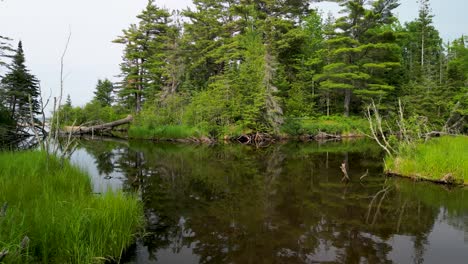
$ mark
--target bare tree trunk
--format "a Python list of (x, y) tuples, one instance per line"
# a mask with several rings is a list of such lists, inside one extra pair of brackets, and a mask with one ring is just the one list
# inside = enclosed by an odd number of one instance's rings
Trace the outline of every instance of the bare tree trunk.
[(351, 91), (350, 89), (346, 89), (345, 91), (344, 108), (344, 116), (348, 117), (349, 115), (349, 110), (351, 98)]
[(118, 120), (112, 122), (94, 126), (86, 127), (66, 127), (67, 131), (66, 132), (74, 134), (86, 134), (100, 132), (108, 130), (110, 130), (115, 127), (121, 125), (130, 123), (133, 119), (134, 118), (130, 115), (129, 114), (126, 118)]

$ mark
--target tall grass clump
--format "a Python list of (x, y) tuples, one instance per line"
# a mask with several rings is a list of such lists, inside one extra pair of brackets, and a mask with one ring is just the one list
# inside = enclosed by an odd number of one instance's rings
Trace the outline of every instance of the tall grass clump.
[(445, 176), (449, 175), (458, 183), (468, 184), (468, 136), (448, 137), (435, 138), (431, 139), (426, 142), (420, 142), (413, 145), (401, 145), (397, 155), (393, 156), (388, 155), (385, 161), (387, 172), (406, 176), (431, 180), (438, 181), (442, 180)]
[(61, 163), (59, 159), (41, 152), (16, 152), (12, 153), (0, 153), (0, 205), (9, 204), (4, 214), (0, 216), (0, 251), (5, 250), (9, 252), (4, 261), (11, 263), (39, 262), (44, 263), (99, 263), (111, 259), (118, 260), (121, 256), (123, 250), (133, 243), (135, 235), (143, 224), (143, 210), (141, 204), (136, 197), (118, 192), (109, 192), (97, 195), (92, 193), (90, 178), (84, 173), (67, 162)]

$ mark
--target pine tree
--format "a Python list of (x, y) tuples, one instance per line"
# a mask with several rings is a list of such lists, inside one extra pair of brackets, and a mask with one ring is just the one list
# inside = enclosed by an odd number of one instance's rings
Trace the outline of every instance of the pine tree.
[(195, 10), (189, 8), (181, 13), (190, 21), (184, 24), (183, 48), (186, 52), (184, 57), (187, 67), (186, 71), (187, 79), (184, 85), (191, 90), (202, 90), (208, 87), (210, 78), (223, 73), (230, 59), (236, 56), (236, 43), (233, 38), (240, 28), (235, 23), (236, 17), (232, 10), (235, 8), (235, 1), (200, 0), (194, 1)]
[(133, 107), (137, 113), (141, 111), (143, 102), (149, 97), (153, 96), (155, 92), (160, 91), (163, 85), (164, 68), (166, 67), (165, 52), (168, 43), (167, 34), (170, 29), (169, 25), (171, 21), (169, 12), (156, 6), (153, 0), (149, 0), (145, 9), (136, 17), (140, 20), (138, 25), (133, 24), (127, 29), (123, 31), (123, 36), (118, 37), (114, 42), (125, 45), (123, 60), (121, 67), (123, 77), (123, 81), (119, 95), (128, 107)]
[(0, 66), (6, 66), (6, 62), (2, 60), (4, 59), (2, 58), (8, 57), (8, 53), (12, 51), (13, 51), (9, 42), (12, 40), (8, 38), (0, 35)]
[(323, 73), (317, 75), (313, 78), (320, 83), (321, 89), (330, 90), (336, 89), (344, 93), (344, 115), (349, 116), (352, 97), (354, 95), (363, 100), (375, 99), (379, 101), (395, 88), (386, 77), (392, 71), (400, 66), (399, 48), (392, 31), (384, 27), (393, 23), (395, 19), (392, 14), (392, 10), (399, 6), (396, 0), (380, 0), (373, 2), (371, 7), (367, 9), (364, 0), (347, 0), (341, 2), (343, 17), (338, 18), (335, 22), (333, 31), (329, 35), (325, 43), (328, 63), (323, 69)]
[(32, 110), (33, 114), (40, 114), (40, 106), (38, 100), (40, 94), (38, 80), (34, 75), (30, 74), (25, 64), (25, 59), (21, 41), (20, 40), (16, 53), (13, 57), (12, 63), (9, 68), (10, 70), (1, 81), (2, 87), (2, 97), (4, 98), (5, 104), (11, 117), (17, 121), (21, 121), (20, 119), (26, 119), (24, 121), (29, 121), (30, 115), (30, 110)]

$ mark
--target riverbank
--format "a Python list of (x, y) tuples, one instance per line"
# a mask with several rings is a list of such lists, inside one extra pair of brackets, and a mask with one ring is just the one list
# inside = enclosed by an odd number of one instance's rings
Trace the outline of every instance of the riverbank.
[(25, 263), (29, 262), (56, 263), (99, 263), (111, 260), (119, 260), (123, 251), (134, 242), (135, 235), (143, 223), (143, 207), (136, 197), (127, 195), (120, 192), (110, 192), (100, 195), (92, 194), (90, 178), (85, 173), (70, 165), (67, 160), (62, 164), (56, 157), (48, 157), (40, 152), (0, 153), (0, 201), (2, 208), (0, 214), (0, 251), (7, 253), (3, 260), (7, 263)]
[[(130, 125), (126, 136), (130, 139), (142, 139), (158, 141), (171, 141), (201, 143), (212, 143), (218, 140), (239, 141), (242, 143), (260, 141), (270, 141), (287, 139), (305, 141), (327, 139), (354, 138), (363, 137), (369, 133), (369, 125), (366, 119), (354, 117), (331, 116), (325, 117), (293, 119), (286, 120), (280, 130), (280, 133), (276, 135), (266, 132), (261, 133), (235, 126), (219, 127), (215, 128), (209, 127), (196, 127), (184, 125), (157, 125), (150, 123), (144, 122), (137, 117), (135, 122)], [(114, 136), (122, 137), (122, 134), (118, 133)]]
[(459, 136), (457, 137), (448, 137), (434, 138), (424, 143), (419, 143), (414, 146), (406, 146), (401, 148), (399, 154), (394, 157), (388, 157), (385, 159), (386, 173), (389, 174), (413, 178), (419, 180), (425, 180), (440, 183), (447, 183), (468, 185), (468, 136)]

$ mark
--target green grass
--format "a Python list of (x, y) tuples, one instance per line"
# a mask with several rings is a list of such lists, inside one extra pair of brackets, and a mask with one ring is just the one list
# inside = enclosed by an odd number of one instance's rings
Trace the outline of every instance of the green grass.
[(425, 143), (419, 143), (412, 147), (402, 147), (398, 156), (392, 158), (388, 156), (385, 161), (387, 172), (390, 172), (410, 177), (432, 180), (439, 180), (449, 173), (460, 183), (468, 184), (468, 137), (463, 136), (457, 137), (449, 137), (435, 138)]
[(323, 116), (318, 118), (306, 119), (295, 119), (287, 121), (281, 130), (288, 135), (296, 136), (303, 135), (316, 135), (320, 132), (324, 132), (329, 134), (333, 134), (345, 136), (349, 136), (362, 135), (365, 133), (369, 133), (369, 124), (367, 120), (363, 118), (354, 117), (332, 116)]
[(138, 139), (180, 139), (195, 138), (199, 138), (206, 135), (201, 129), (194, 127), (187, 126), (181, 125), (163, 125), (151, 127), (152, 126), (142, 126), (132, 125), (129, 130), (128, 133), (129, 138)]
[[(0, 217), (0, 250), (9, 249), (10, 253), (6, 259), (6, 263), (40, 262), (45, 263), (96, 263), (103, 262), (107, 259), (119, 259), (124, 249), (134, 242), (134, 236), (143, 223), (143, 207), (136, 197), (127, 195), (120, 192), (108, 192), (102, 195), (92, 194), (90, 179), (85, 173), (65, 162), (61, 167), (59, 160), (39, 152), (15, 152), (13, 153), (0, 153), (0, 204), (8, 203), (8, 209), (5, 217)], [(26, 235), (31, 240), (27, 249), (19, 250), (20, 242)]]

